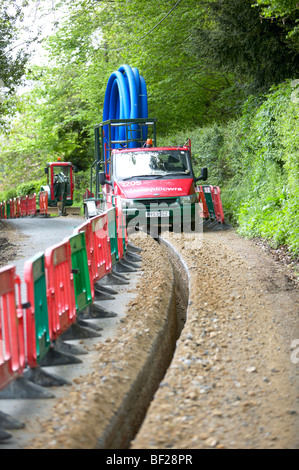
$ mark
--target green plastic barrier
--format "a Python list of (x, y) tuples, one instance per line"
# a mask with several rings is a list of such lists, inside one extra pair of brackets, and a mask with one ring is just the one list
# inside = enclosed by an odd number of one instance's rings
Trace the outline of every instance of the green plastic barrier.
[(27, 349), (28, 363), (30, 367), (36, 367), (37, 365), (45, 355), (50, 347), (51, 342), (50, 339), (49, 324), (47, 300), (46, 278), (45, 271), (45, 262), (43, 253), (40, 253), (25, 263), (24, 268), (24, 279), (27, 285), (27, 300), (30, 304), (26, 311), (26, 327)]
[(76, 306), (77, 312), (80, 312), (93, 302), (91, 290), (89, 270), (88, 267), (88, 261), (86, 248), (85, 233), (80, 231), (78, 234), (71, 236), (69, 240), (71, 248), (71, 252), (72, 270), (74, 277), (74, 286)]
[(112, 209), (107, 210), (108, 224), (108, 235), (110, 239), (111, 254), (112, 262), (112, 267), (116, 264), (119, 259), (118, 246), (117, 234), (116, 219), (116, 211), (115, 207), (110, 208)]
[(209, 212), (210, 218), (215, 219), (216, 219), (216, 215), (215, 213), (214, 206), (211, 193), (210, 186), (206, 185), (203, 186), (203, 189), (205, 198), (207, 206)]
[(10, 217), (10, 203), (9, 201), (7, 202), (6, 200), (6, 215), (8, 220)]

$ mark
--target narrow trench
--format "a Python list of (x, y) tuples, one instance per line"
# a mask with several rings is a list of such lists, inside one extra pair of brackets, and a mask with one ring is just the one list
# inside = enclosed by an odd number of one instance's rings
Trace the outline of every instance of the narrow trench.
[(188, 270), (186, 265), (181, 257), (171, 245), (161, 237), (157, 242), (164, 245), (167, 250), (170, 262), (172, 266), (174, 277), (174, 284), (173, 291), (168, 309), (168, 315), (167, 320), (159, 335), (155, 340), (155, 344), (145, 366), (132, 386), (129, 394), (123, 401), (121, 408), (116, 414), (105, 434), (103, 435), (98, 444), (100, 449), (129, 449), (132, 442), (138, 434), (152, 400), (170, 365), (176, 349), (176, 343), (180, 335), (185, 323), (187, 314), (189, 295), (189, 279)]
[(159, 243), (164, 245), (168, 252), (169, 259), (171, 263), (173, 271), (175, 284), (176, 313), (177, 318), (178, 334), (177, 340), (178, 339), (185, 324), (187, 317), (188, 308), (190, 292), (190, 286), (189, 271), (187, 265), (182, 257), (169, 242), (164, 239), (160, 237), (159, 239)]
[(165, 247), (167, 251), (169, 260), (173, 270), (174, 282), (173, 303), (164, 335), (160, 340), (160, 344), (155, 356), (156, 368), (153, 363), (152, 371), (156, 370), (157, 373), (154, 372), (154, 387), (151, 387), (147, 402), (146, 409), (143, 411), (142, 418), (134, 435), (134, 439), (142, 425), (151, 402), (154, 398), (155, 393), (158, 389), (160, 384), (163, 380), (168, 369), (172, 361), (176, 348), (176, 343), (180, 336), (186, 322), (188, 309), (190, 290), (190, 284), (188, 267), (182, 257), (173, 246), (166, 240), (159, 235), (157, 242)]

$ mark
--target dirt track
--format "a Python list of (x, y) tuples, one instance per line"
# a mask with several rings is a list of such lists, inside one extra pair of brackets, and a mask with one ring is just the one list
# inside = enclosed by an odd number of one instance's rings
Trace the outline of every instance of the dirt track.
[(203, 239), (188, 245), (188, 238), (174, 242), (189, 267), (191, 279), (191, 294), (187, 321), (178, 343), (173, 361), (154, 399), (141, 429), (133, 444), (132, 448), (204, 448), (208, 447), (225, 448), (299, 448), (299, 349), (292, 350), (292, 342), (299, 339), (299, 307), (298, 286), (291, 281), (289, 272), (265, 253), (264, 249), (230, 232), (204, 234)]
[[(139, 433), (131, 444), (131, 449), (262, 448), (299, 448), (299, 293), (297, 284), (292, 280), (292, 273), (281, 263), (274, 260), (263, 248), (237, 236), (234, 231), (204, 233), (203, 238), (186, 237), (171, 240), (188, 266), (191, 290), (187, 320), (177, 344), (173, 360), (155, 395)], [(101, 430), (98, 422), (104, 424), (110, 410), (117, 409), (120, 392), (126, 388), (151, 347), (151, 342), (164, 318), (161, 314), (164, 310), (171, 284), (172, 275), (165, 246), (160, 246), (139, 233), (133, 239), (134, 243), (144, 248), (144, 275), (139, 286), (139, 294), (128, 312), (127, 320), (120, 325), (117, 337), (105, 342), (99, 349), (99, 367), (92, 377), (68, 391), (66, 400), (59, 403), (50, 421), (41, 424), (41, 437), (30, 446), (34, 448), (95, 448)]]

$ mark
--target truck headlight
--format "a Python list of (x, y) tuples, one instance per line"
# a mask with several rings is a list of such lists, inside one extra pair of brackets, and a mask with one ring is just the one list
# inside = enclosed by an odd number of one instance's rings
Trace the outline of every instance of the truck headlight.
[(184, 196), (180, 197), (180, 203), (183, 204), (187, 204), (196, 203), (197, 201), (197, 197), (195, 193), (193, 194), (188, 196)]

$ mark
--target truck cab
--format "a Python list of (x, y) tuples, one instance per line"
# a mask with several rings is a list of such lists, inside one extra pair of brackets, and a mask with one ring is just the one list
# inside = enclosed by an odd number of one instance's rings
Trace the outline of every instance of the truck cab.
[[(198, 211), (198, 197), (196, 191), (196, 182), (201, 179), (207, 180), (207, 172), (204, 168), (200, 177), (196, 178), (192, 167), (191, 156), (191, 144), (190, 140), (182, 146), (172, 147), (160, 147), (156, 146), (155, 127), (153, 133), (153, 139), (144, 139), (142, 124), (148, 126), (156, 122), (155, 120), (137, 120), (130, 120), (130, 130), (126, 130), (125, 135), (129, 136), (134, 134), (135, 141), (129, 138), (113, 148), (116, 143), (115, 138), (109, 140), (105, 139), (107, 135), (104, 130), (108, 123), (103, 123), (102, 142), (102, 155), (101, 166), (99, 170), (99, 186), (101, 190), (101, 209), (109, 208), (115, 200), (120, 201), (121, 208), (125, 217), (127, 227), (134, 229), (136, 227), (159, 227), (166, 226), (171, 228), (175, 226), (180, 229), (187, 226), (194, 227)], [(135, 136), (140, 128), (140, 140)], [(108, 128), (108, 136), (113, 134), (112, 129)]]
[(71, 162), (63, 162), (59, 160), (55, 162), (48, 162), (44, 172), (47, 176), (47, 184), (40, 189), (48, 192), (48, 204), (51, 208), (57, 206), (57, 202), (61, 201), (63, 196), (63, 192), (62, 188), (65, 189), (65, 194), (64, 194), (66, 206), (72, 206), (73, 204), (74, 178), (74, 174), (76, 170), (74, 166)]

